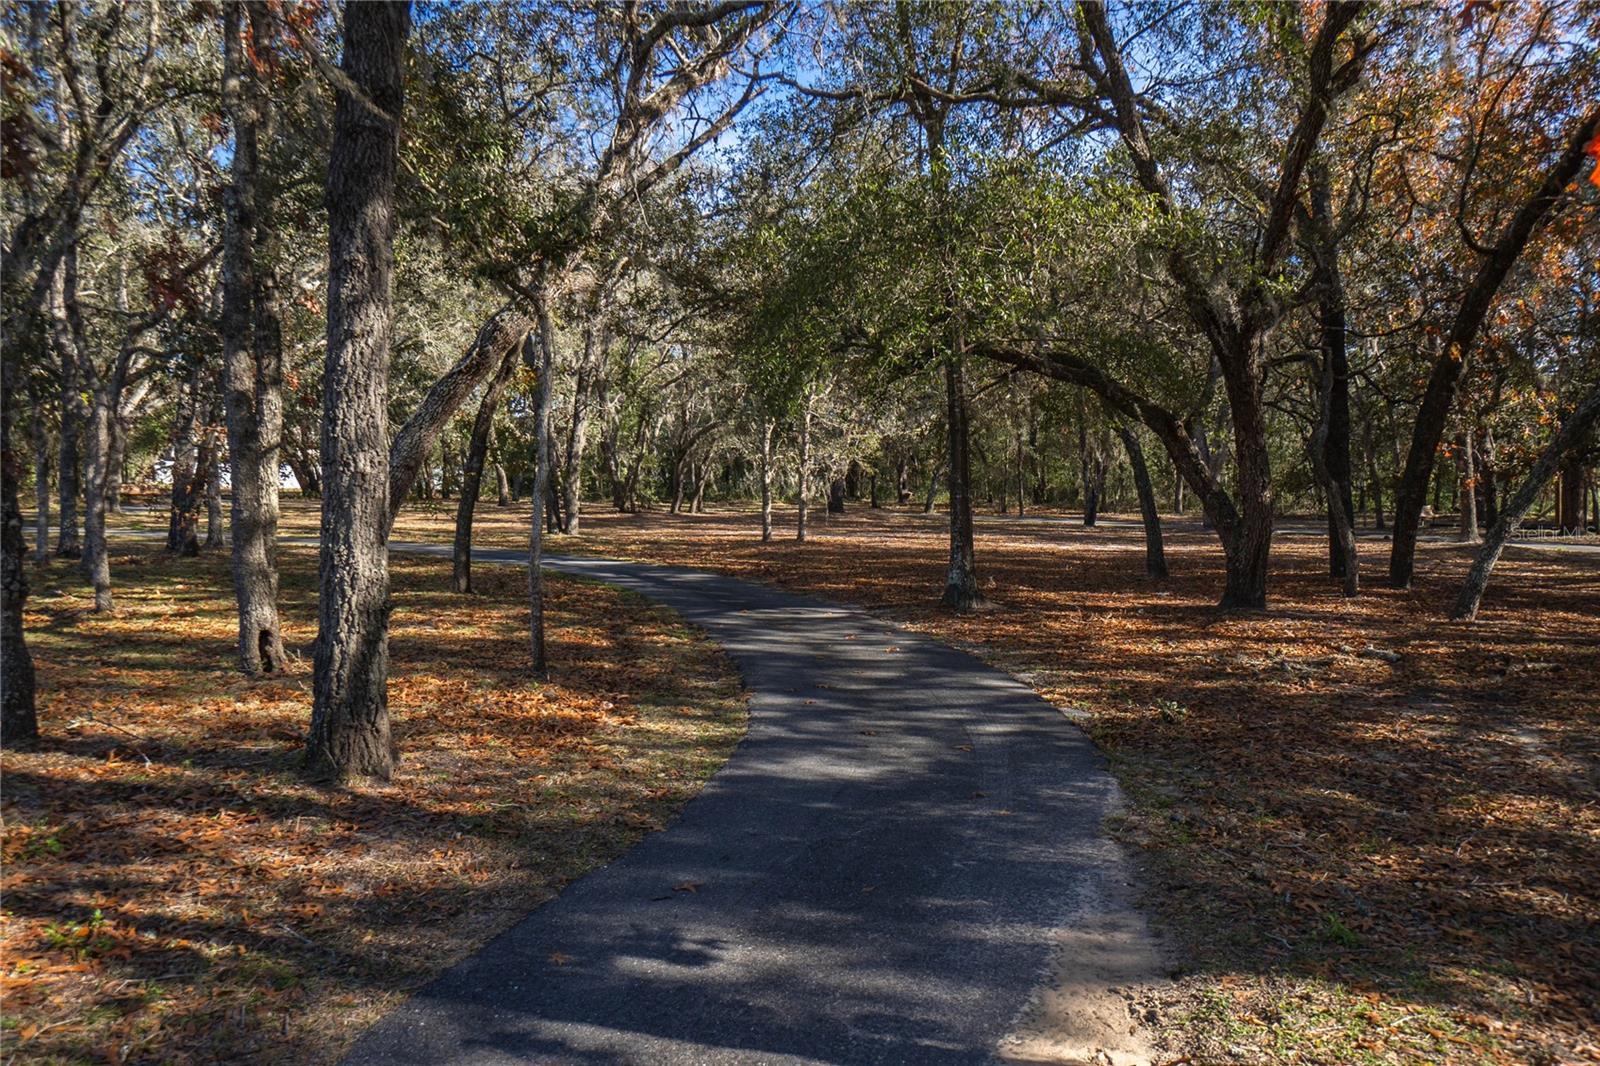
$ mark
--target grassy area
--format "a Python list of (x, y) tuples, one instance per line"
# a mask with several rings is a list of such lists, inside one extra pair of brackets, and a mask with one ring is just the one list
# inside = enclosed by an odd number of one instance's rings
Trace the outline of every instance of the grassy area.
[[(967, 648), (1028, 680), (1051, 700), (1090, 712), (1084, 726), (1107, 753), (1131, 803), (1112, 829), (1144, 860), (1148, 906), (1172, 950), (1180, 978), (1148, 995), (1168, 1054), (1197, 1062), (1542, 1063), (1600, 1061), (1600, 716), (1593, 680), (1600, 676), (1600, 570), (1593, 559), (1512, 549), (1500, 566), (1477, 625), (1450, 624), (1442, 616), (1471, 557), (1459, 545), (1425, 544), (1413, 591), (1372, 588), (1350, 603), (1325, 576), (1325, 543), (1312, 536), (1278, 538), (1270, 613), (1222, 615), (1212, 606), (1223, 582), (1215, 538), (1192, 527), (1169, 536), (1170, 583), (1145, 582), (1138, 529), (980, 520), (978, 566), (993, 610), (958, 618), (933, 607), (945, 564), (944, 518), (888, 509), (817, 521), (811, 542), (759, 544), (753, 514), (616, 516), (596, 507), (579, 538), (552, 538), (550, 551), (599, 552), (711, 568), (868, 606), (887, 618)], [(526, 541), (526, 514), (486, 507), (479, 512), (480, 541), (517, 547)], [(421, 506), (403, 514), (399, 538), (446, 537), (451, 513)], [(1378, 545), (1364, 544), (1370, 580), (1382, 563)]]
[(285, 548), (282, 560), (286, 643), (300, 658), (285, 675), (250, 682), (230, 669), (235, 625), (226, 558), (170, 559), (149, 542), (115, 544), (116, 614), (99, 617), (76, 570), (60, 563), (35, 570), (26, 627), (40, 673), (42, 745), (4, 752), (3, 1057), (33, 1063), (328, 1062), (396, 1000), (580, 876), (665, 824), (729, 754), (744, 728), (744, 698), (729, 662), (670, 612), (616, 589), (553, 576), (547, 586), (553, 680), (541, 686), (527, 680), (525, 577), (517, 568), (479, 566), (476, 596), (448, 593), (448, 561), (395, 557), (390, 705), (404, 758), (393, 784), (334, 790), (307, 785), (296, 773), (310, 701), (316, 557), (309, 549)]

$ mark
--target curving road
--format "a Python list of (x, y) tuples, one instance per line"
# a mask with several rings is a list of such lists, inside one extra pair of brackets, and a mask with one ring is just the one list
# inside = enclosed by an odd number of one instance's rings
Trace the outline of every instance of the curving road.
[[(609, 866), (592, 873), (428, 986), (366, 1033), (344, 1060), (348, 1064), (466, 1064), (975, 1063), (991, 1061), (1049, 968), (1052, 950), (1116, 871), (1116, 854), (1100, 835), (1100, 821), (1115, 801), (1115, 787), (1090, 744), (1057, 711), (1018, 682), (963, 653), (875, 622), (866, 613), (720, 576), (636, 563), (553, 557), (548, 568), (617, 584), (669, 605), (727, 649), (751, 694), (749, 735), (678, 820)], [(518, 552), (479, 550), (476, 562), (527, 562)], [(449, 554), (448, 546), (394, 543), (391, 551)]]

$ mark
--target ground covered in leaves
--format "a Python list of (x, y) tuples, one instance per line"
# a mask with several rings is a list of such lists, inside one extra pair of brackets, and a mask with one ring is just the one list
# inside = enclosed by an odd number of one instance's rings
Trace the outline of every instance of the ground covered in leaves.
[(251, 682), (230, 670), (235, 625), (226, 558), (171, 559), (149, 542), (114, 543), (117, 613), (98, 617), (75, 569), (60, 563), (34, 570), (26, 628), (40, 673), (42, 745), (4, 752), (3, 1058), (32, 1063), (330, 1062), (383, 1009), (572, 881), (665, 824), (731, 751), (743, 729), (744, 699), (730, 663), (670, 612), (612, 588), (552, 576), (547, 586), (553, 680), (529, 682), (524, 570), (480, 565), (472, 597), (448, 593), (448, 562), (395, 556), (390, 704), (404, 761), (393, 783), (329, 790), (304, 783), (297, 771), (310, 702), (316, 556), (310, 549), (285, 548), (282, 559), (286, 644), (302, 658), (284, 675)]
[[(1144, 859), (1148, 904), (1180, 977), (1145, 997), (1167, 1052), (1176, 1062), (1537, 1063), (1600, 1062), (1600, 610), (1600, 558), (1512, 548), (1496, 572), (1479, 621), (1468, 627), (1443, 618), (1471, 556), (1460, 545), (1424, 544), (1413, 591), (1378, 588), (1388, 544), (1363, 541), (1369, 589), (1349, 603), (1325, 575), (1325, 541), (1308, 527), (1276, 538), (1270, 612), (1222, 615), (1213, 606), (1222, 586), (1220, 549), (1195, 522), (1169, 524), (1169, 583), (1146, 582), (1138, 526), (1114, 519), (1090, 531), (1060, 516), (979, 519), (977, 559), (990, 610), (960, 618), (933, 608), (946, 566), (943, 517), (853, 507), (848, 515), (816, 522), (810, 542), (796, 545), (781, 514), (778, 541), (760, 545), (752, 513), (616, 516), (596, 507), (579, 536), (552, 538), (548, 550), (605, 553), (717, 569), (866, 606), (890, 619), (967, 648), (1027, 679), (1056, 703), (1089, 712), (1084, 726), (1106, 752), (1131, 801), (1114, 831)], [(526, 512), (482, 508), (481, 542), (526, 544)], [(403, 515), (397, 538), (442, 539), (449, 516), (422, 506)]]

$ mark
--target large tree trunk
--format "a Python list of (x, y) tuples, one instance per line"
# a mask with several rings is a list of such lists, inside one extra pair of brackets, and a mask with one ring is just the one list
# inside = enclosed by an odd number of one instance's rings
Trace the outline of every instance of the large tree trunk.
[(945, 359), (948, 445), (948, 486), (950, 498), (950, 530), (948, 567), (941, 604), (958, 611), (968, 611), (981, 604), (976, 573), (971, 491), (971, 467), (968, 400), (964, 372), (964, 357), (960, 338)]
[(776, 425), (775, 420), (770, 418), (762, 420), (760, 437), (759, 470), (761, 490), (761, 539), (764, 543), (772, 541), (773, 530), (772, 519), (773, 495), (773, 448)]
[(23, 618), (24, 607), (29, 591), (23, 559), (25, 547), (18, 496), (20, 461), (12, 446), (12, 429), (15, 421), (13, 405), (18, 360), (10, 353), (0, 366), (0, 475), (0, 744), (8, 746), (38, 737), (33, 663), (25, 642)]
[(1169, 577), (1164, 557), (1164, 548), (1159, 513), (1146, 461), (1136, 432), (1130, 427), (1119, 422), (1116, 428), (1129, 458), (1140, 505), (1146, 544), (1146, 573), (1149, 578), (1161, 580)]
[(402, 105), (405, 42), (410, 26), (410, 3), (353, 3), (346, 6), (343, 70), (381, 115), (347, 91), (339, 90), (328, 169), (329, 269), (328, 318), (322, 442), (323, 498), (314, 700), (305, 764), (312, 775), (341, 781), (360, 776), (390, 779), (398, 756), (391, 734), (387, 702), (389, 586), (386, 539), (391, 515), (387, 396), (392, 320), (391, 298), (395, 175)]
[(1241, 352), (1233, 373), (1225, 372), (1235, 429), (1234, 444), (1237, 471), (1239, 524), (1233, 532), (1222, 530), (1227, 567), (1225, 591), (1220, 605), (1225, 608), (1265, 609), (1268, 572), (1274, 517), (1274, 502), (1260, 368), (1252, 354)]
[(1507, 542), (1526, 516), (1551, 478), (1562, 464), (1577, 455), (1600, 419), (1600, 388), (1587, 397), (1562, 424), (1554, 441), (1541, 453), (1527, 477), (1501, 512), (1499, 519), (1489, 533), (1459, 593), (1452, 615), (1453, 619), (1470, 621), (1475, 618), (1490, 576)]
[(528, 583), (530, 611), (530, 638), (532, 669), (537, 678), (548, 679), (548, 672), (543, 605), (542, 547), (545, 530), (545, 510), (550, 492), (551, 449), (550, 434), (550, 414), (553, 392), (555, 338), (547, 307), (541, 305), (538, 312), (538, 345), (526, 341), (523, 348), (523, 360), (537, 372), (537, 393), (534, 411), (535, 445), (535, 481), (531, 494), (532, 505)]
[(231, 567), (239, 618), (237, 648), (239, 668), (249, 676), (283, 670), (285, 659), (277, 605), (278, 579), (276, 561), (282, 406), (283, 361), (272, 253), (270, 196), (262, 192), (259, 168), (259, 137), (272, 134), (270, 93), (259, 83), (246, 52), (241, 15), (248, 12), (252, 39), (268, 31), (262, 4), (226, 8), (224, 95), (234, 131), (231, 182), (224, 194), (221, 331), (223, 346), (222, 393), (226, 415), (232, 504)]
[(452, 558), (454, 586), (458, 593), (471, 593), (471, 555), (474, 512), (480, 495), (482, 475), (492, 437), (494, 420), (503, 392), (509, 384), (517, 366), (517, 352), (507, 352), (498, 372), (487, 387), (475, 418), (463, 471), (462, 484), (456, 519)]

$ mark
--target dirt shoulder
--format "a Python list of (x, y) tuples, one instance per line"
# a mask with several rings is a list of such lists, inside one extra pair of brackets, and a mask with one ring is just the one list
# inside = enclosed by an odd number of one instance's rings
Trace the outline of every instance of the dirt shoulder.
[(113, 549), (118, 612), (98, 617), (75, 568), (61, 563), (32, 571), (27, 630), (40, 675), (42, 745), (4, 752), (4, 1058), (32, 1062), (329, 1062), (389, 1005), (579, 877), (666, 824), (732, 750), (743, 730), (746, 701), (726, 657), (664, 609), (612, 588), (554, 576), (547, 585), (553, 679), (544, 686), (527, 681), (525, 574), (515, 567), (477, 567), (477, 595), (447, 593), (448, 570), (437, 561), (395, 558), (390, 705), (404, 759), (394, 783), (333, 790), (306, 785), (296, 772), (310, 701), (316, 556), (310, 549), (282, 551), (286, 643), (300, 658), (285, 675), (249, 682), (230, 669), (235, 624), (225, 555), (174, 561), (152, 545), (123, 542)]

